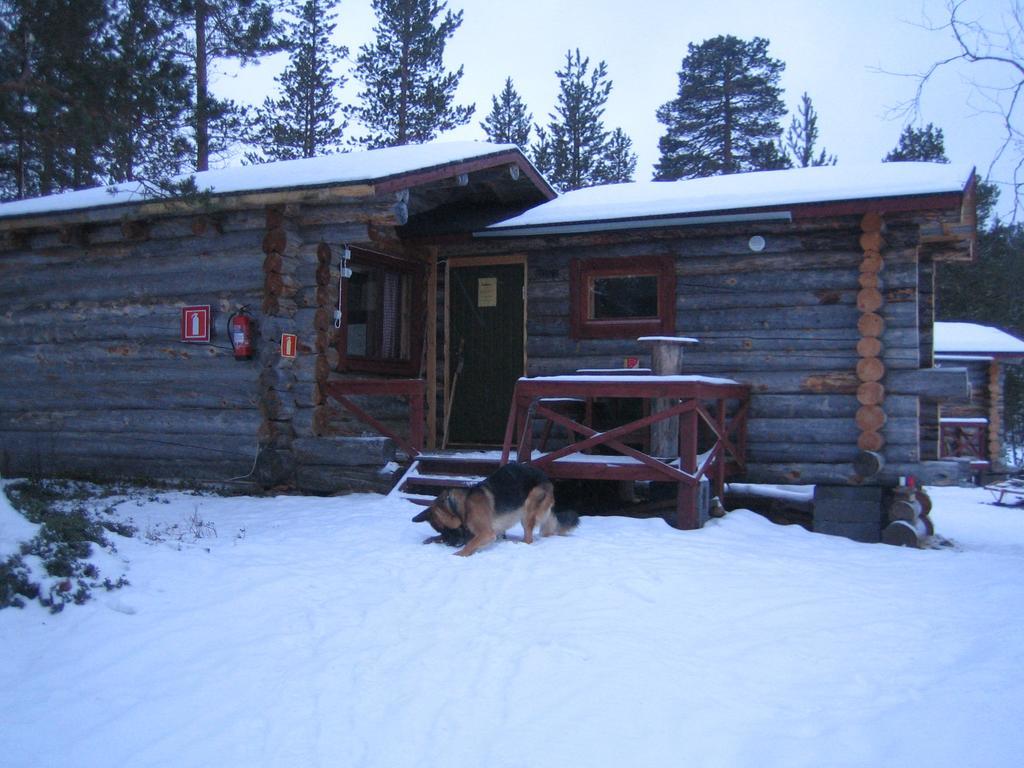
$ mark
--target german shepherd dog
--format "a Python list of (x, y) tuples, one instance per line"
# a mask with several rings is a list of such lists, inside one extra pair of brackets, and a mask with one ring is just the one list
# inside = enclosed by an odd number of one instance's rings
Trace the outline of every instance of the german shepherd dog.
[(439, 535), (428, 538), (423, 543), (443, 542), (457, 546), (469, 539), (455, 555), (468, 556), (492, 542), (515, 524), (521, 522), (524, 530), (524, 542), (532, 544), (534, 526), (538, 527), (541, 535), (565, 534), (579, 522), (575, 513), (554, 510), (554, 496), (552, 483), (540, 470), (527, 465), (511, 463), (501, 467), (483, 481), (467, 488), (446, 490), (439, 495), (431, 506), (413, 518), (413, 522), (428, 522)]

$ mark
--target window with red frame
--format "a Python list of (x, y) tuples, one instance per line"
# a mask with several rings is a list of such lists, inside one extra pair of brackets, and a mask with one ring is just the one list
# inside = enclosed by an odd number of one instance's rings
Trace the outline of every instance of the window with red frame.
[(421, 340), (412, 319), (422, 315), (423, 267), (419, 264), (353, 250), (350, 262), (352, 276), (344, 279), (343, 318), (340, 345), (344, 370), (417, 375), (419, 371)]
[(628, 338), (644, 335), (669, 335), (675, 332), (675, 273), (672, 257), (639, 257), (606, 259), (575, 259), (570, 268), (571, 326), (573, 337), (579, 339), (610, 338)]

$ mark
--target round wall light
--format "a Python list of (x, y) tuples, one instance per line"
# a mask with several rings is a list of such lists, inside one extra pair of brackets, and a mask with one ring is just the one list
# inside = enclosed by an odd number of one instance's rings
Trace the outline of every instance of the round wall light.
[(758, 252), (763, 251), (766, 245), (766, 241), (764, 237), (759, 235), (756, 235), (749, 238), (748, 245), (751, 251)]

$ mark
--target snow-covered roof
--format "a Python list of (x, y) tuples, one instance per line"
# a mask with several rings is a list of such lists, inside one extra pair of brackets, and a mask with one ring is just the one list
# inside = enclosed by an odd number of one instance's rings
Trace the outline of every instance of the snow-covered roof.
[(737, 174), (676, 181), (640, 182), (598, 186), (570, 192), (515, 217), (493, 225), (480, 235), (551, 233), (562, 231), (580, 231), (587, 223), (606, 230), (610, 224), (655, 219), (648, 226), (671, 223), (700, 223), (717, 219), (709, 216), (702, 220), (698, 215), (730, 212), (729, 220), (742, 220), (743, 211), (758, 210), (757, 219), (775, 218), (789, 219), (785, 211), (766, 213), (762, 210), (829, 202), (918, 196), (963, 192), (973, 176), (973, 167), (963, 165), (909, 162), (855, 166), (840, 165)]
[(956, 353), (1020, 356), (1024, 356), (1024, 341), (997, 328), (966, 322), (934, 322), (934, 348), (936, 355), (948, 355)]
[[(246, 166), (217, 169), (194, 174), (197, 189), (218, 195), (379, 182), (394, 177), (511, 152), (522, 154), (516, 146), (481, 142), (432, 142), (419, 145), (411, 145)], [(138, 181), (108, 187), (101, 187), (0, 204), (0, 218), (23, 217), (146, 202), (157, 196)]]

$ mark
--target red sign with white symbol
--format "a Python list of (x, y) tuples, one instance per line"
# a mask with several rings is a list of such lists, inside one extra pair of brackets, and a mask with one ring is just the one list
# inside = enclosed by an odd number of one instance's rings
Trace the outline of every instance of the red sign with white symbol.
[(627, 357), (624, 361), (624, 367), (628, 369), (632, 369), (639, 368), (640, 364), (640, 359), (637, 357)]
[(211, 305), (183, 306), (181, 313), (181, 342), (211, 342)]
[(287, 358), (295, 358), (297, 353), (297, 334), (283, 333), (281, 336), (281, 356)]

